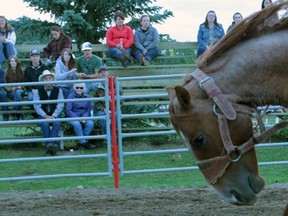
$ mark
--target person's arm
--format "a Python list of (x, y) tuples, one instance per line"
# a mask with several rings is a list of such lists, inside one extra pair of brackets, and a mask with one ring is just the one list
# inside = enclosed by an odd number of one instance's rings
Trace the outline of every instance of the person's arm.
[(134, 36), (135, 41), (134, 39), (134, 41), (135, 47), (143, 52), (146, 51), (146, 50), (141, 42), (140, 38), (141, 36), (141, 34), (137, 29)]
[[(38, 115), (44, 118), (47, 114), (45, 112), (42, 108), (42, 107), (41, 103), (37, 104), (33, 104), (34, 108), (34, 109)], [(40, 103), (40, 98), (38, 90), (36, 90), (33, 95), (33, 101), (39, 101)]]
[[(74, 111), (73, 113), (73, 102), (67, 102), (66, 105), (66, 111), (67, 117), (80, 117), (76, 115)], [(68, 95), (67, 99), (74, 99), (73, 95), (71, 94), (69, 95)]]
[(113, 41), (113, 27), (111, 27), (111, 28), (107, 30), (106, 35), (106, 44), (110, 47), (117, 47), (118, 44), (114, 42)]
[(158, 47), (159, 41), (159, 36), (158, 32), (156, 28), (150, 27), (151, 29), (150, 28), (151, 33), (149, 34), (152, 34), (152, 38), (153, 38), (151, 42), (146, 48), (148, 50), (152, 48)]
[(9, 42), (13, 44), (14, 46), (16, 43), (16, 34), (14, 30), (13, 31), (9, 33), (6, 39), (6, 42)]
[(128, 34), (127, 42), (124, 44), (123, 43), (123, 48), (124, 50), (131, 47), (131, 46), (134, 42), (134, 38), (133, 29), (132, 31), (131, 27), (125, 25), (124, 29), (125, 28), (127, 28)]
[[(58, 102), (56, 106), (56, 108), (53, 113), (52, 116), (56, 118), (59, 117), (64, 107), (64, 103), (62, 102)], [(57, 100), (63, 100), (64, 98), (62, 90), (59, 88), (59, 91)]]
[(197, 37), (198, 46), (202, 47), (206, 47), (207, 43), (204, 39), (203, 36), (203, 32), (201, 26), (200, 24), (198, 32)]
[(64, 80), (68, 79), (66, 78), (77, 71), (75, 70), (77, 69), (73, 69), (69, 71), (63, 72), (61, 71), (65, 70), (64, 67), (64, 66), (61, 60), (60, 60), (56, 62), (55, 69), (55, 76), (57, 81)]
[(52, 52), (52, 51), (51, 47), (52, 49), (51, 45), (52, 41), (50, 41), (47, 46), (43, 48), (43, 51), (46, 59), (50, 59), (51, 54)]

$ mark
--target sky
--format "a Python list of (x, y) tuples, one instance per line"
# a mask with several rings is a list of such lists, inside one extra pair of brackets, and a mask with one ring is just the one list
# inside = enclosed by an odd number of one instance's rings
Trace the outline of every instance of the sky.
[[(225, 31), (232, 22), (232, 17), (235, 12), (240, 12), (245, 17), (261, 9), (261, 0), (185, 0), (157, 0), (157, 5), (162, 6), (166, 9), (172, 11), (175, 17), (168, 18), (164, 24), (160, 25), (152, 25), (158, 29), (159, 34), (169, 34), (172, 39), (176, 39), (178, 41), (196, 41), (199, 25), (204, 22), (206, 14), (209, 10), (213, 10), (216, 12), (218, 23), (222, 24)], [(0, 15), (4, 15), (8, 19), (14, 19), (25, 16), (35, 19), (48, 20), (52, 21), (49, 14), (40, 14), (21, 0), (9, 0), (9, 3), (1, 4), (0, 11)]]

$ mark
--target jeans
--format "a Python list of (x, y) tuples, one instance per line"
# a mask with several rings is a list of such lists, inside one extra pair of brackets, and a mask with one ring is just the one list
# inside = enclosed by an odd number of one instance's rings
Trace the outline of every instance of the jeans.
[[(147, 54), (143, 55), (146, 60), (150, 63), (153, 59), (157, 58), (159, 54), (159, 50), (156, 46), (155, 48), (150, 49), (145, 53)], [(134, 54), (134, 55), (138, 62), (140, 62), (140, 54), (142, 54), (142, 51), (138, 49), (137, 49)]]
[[(0, 102), (8, 102), (8, 100), (6, 92), (3, 88), (0, 88)], [(8, 110), (8, 106), (3, 106), (1, 107), (3, 111), (4, 109), (5, 111)], [(8, 114), (4, 114), (3, 117), (6, 116), (8, 116)]]
[[(102, 135), (107, 134), (107, 126), (106, 121), (107, 120), (103, 119), (98, 120), (100, 121), (101, 128), (102, 130), (102, 134), (104, 134)], [(98, 112), (97, 110), (96, 116), (104, 116), (107, 114), (103, 111), (99, 110)]]
[[(91, 120), (85, 120), (87, 121), (83, 124), (78, 121), (70, 121), (66, 122), (73, 126), (76, 136), (89, 136), (91, 133), (94, 127), (94, 122)], [(79, 142), (81, 144), (87, 143), (87, 140), (85, 139), (80, 139)]]
[(112, 58), (117, 59), (121, 59), (121, 56), (122, 58), (125, 54), (129, 54), (131, 57), (132, 51), (132, 50), (133, 49), (129, 48), (123, 51), (118, 48), (114, 47), (113, 48), (109, 48), (108, 51), (108, 55)]
[[(22, 97), (24, 96), (24, 90), (22, 89), (18, 89), (14, 91), (12, 91), (7, 93), (7, 97), (16, 102), (17, 101), (22, 101)], [(15, 109), (13, 110), (20, 110), (22, 106), (18, 106), (20, 105), (12, 107)]]
[[(59, 132), (61, 127), (61, 122), (55, 122), (51, 123), (47, 122), (42, 122), (44, 123), (39, 123), (40, 127), (42, 132), (43, 138), (50, 138), (57, 137), (59, 136)], [(48, 143), (54, 143), (56, 142), (47, 141), (43, 143), (45, 143), (45, 147)], [(44, 119), (44, 118), (40, 116), (39, 119)], [(52, 128), (50, 128), (50, 125), (52, 125)]]
[(7, 58), (8, 60), (10, 56), (15, 55), (17, 54), (16, 50), (13, 44), (14, 43), (8, 42), (4, 43), (0, 42), (0, 63), (6, 62), (5, 61)]

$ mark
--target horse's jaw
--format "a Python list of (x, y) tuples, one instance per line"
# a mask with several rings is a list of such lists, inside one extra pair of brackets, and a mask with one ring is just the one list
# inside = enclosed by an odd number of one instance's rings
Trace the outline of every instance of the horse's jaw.
[(265, 185), (265, 181), (264, 180), (261, 176), (248, 174), (244, 172), (243, 172), (240, 178), (239, 178), (234, 182), (225, 181), (217, 183), (213, 186), (223, 199), (227, 202), (231, 204), (238, 205), (252, 205), (256, 202), (257, 198), (257, 194), (262, 190)]

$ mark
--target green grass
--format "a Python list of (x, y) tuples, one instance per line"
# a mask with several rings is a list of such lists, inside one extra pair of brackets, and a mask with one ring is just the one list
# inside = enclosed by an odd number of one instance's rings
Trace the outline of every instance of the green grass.
[[(0, 177), (6, 177), (56, 174), (64, 173), (107, 172), (107, 159), (103, 158), (95, 159), (74, 159), (50, 161), (43, 161), (3, 163), (0, 164)], [(119, 173), (120, 184), (120, 188), (137, 188), (176, 187), (199, 187), (208, 186), (199, 170), (194, 171), (183, 171), (159, 173), (135, 174), (126, 174), (121, 177)], [(52, 189), (75, 188), (80, 185), (85, 187), (114, 188), (114, 177), (98, 176), (96, 177), (77, 177), (50, 179), (3, 182), (0, 182), (0, 191), (34, 191), (48, 189)], [(171, 167), (184, 167), (197, 165), (192, 156), (188, 153), (179, 153), (135, 156), (128, 156), (124, 158), (124, 170), (152, 169)], [(16, 158), (44, 156), (43, 148), (41, 144), (33, 144), (24, 148), (19, 145), (1, 146), (0, 153), (0, 158)], [(267, 184), (287, 182), (288, 174), (286, 165), (276, 166), (260, 166), (260, 174), (266, 179)], [(276, 148), (267, 148), (257, 149), (257, 153), (259, 161), (274, 161), (287, 160), (288, 151), (288, 147), (278, 147)], [(138, 150), (163, 148), (162, 146), (152, 147), (148, 145), (141, 145), (130, 145), (125, 147), (125, 151), (133, 151)], [(77, 154), (89, 154), (102, 153), (106, 152), (106, 148), (103, 148), (90, 151), (86, 150), (77, 152)]]

